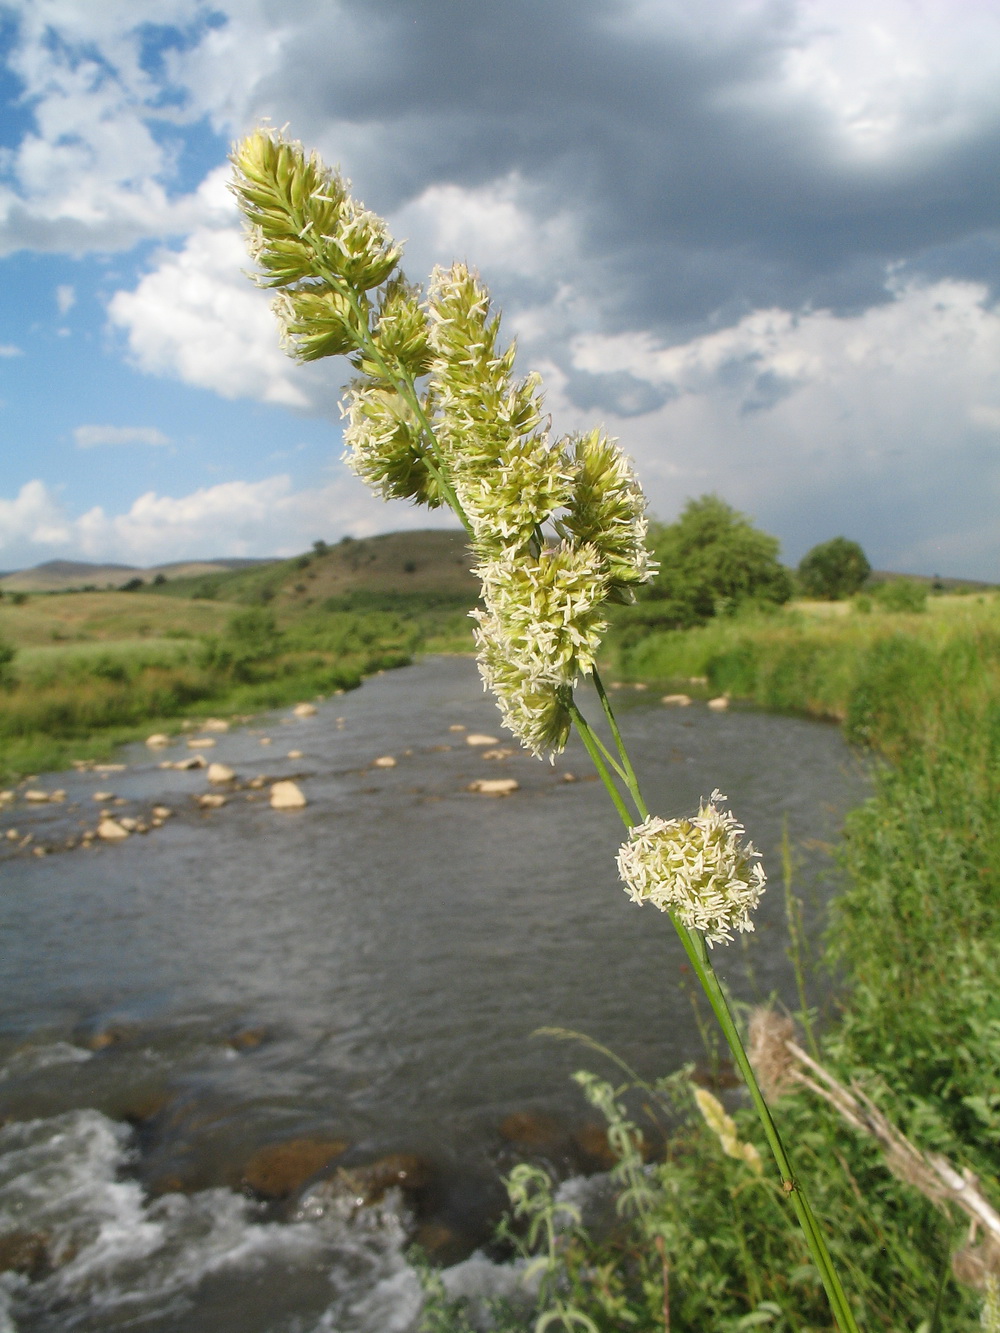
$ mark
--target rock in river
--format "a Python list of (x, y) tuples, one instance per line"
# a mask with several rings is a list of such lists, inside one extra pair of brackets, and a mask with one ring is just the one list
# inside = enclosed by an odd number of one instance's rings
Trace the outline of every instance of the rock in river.
[(473, 781), (466, 789), (471, 792), (494, 796), (508, 796), (519, 789), (519, 784), (517, 780), (512, 778), (502, 779), (481, 779)]
[(117, 821), (111, 818), (101, 819), (97, 829), (97, 836), (104, 840), (111, 841), (118, 841), (126, 839), (129, 835), (128, 830)]
[(235, 771), (229, 766), (222, 763), (215, 762), (208, 765), (207, 775), (208, 781), (212, 783), (226, 783), (232, 781), (235, 777)]
[(302, 1138), (264, 1146), (256, 1151), (245, 1165), (242, 1174), (242, 1183), (256, 1194), (268, 1199), (284, 1198), (298, 1190), (311, 1178), (346, 1150), (348, 1143), (340, 1139), (316, 1139)]
[(270, 793), (270, 803), (272, 808), (282, 810), (300, 809), (307, 805), (307, 800), (298, 785), (291, 781), (287, 780), (277, 782), (272, 785)]

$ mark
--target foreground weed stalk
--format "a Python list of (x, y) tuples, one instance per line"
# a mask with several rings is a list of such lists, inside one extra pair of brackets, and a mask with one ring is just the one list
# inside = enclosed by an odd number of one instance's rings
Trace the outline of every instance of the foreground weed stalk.
[[(650, 814), (595, 662), (609, 603), (627, 603), (655, 571), (646, 551), (645, 497), (619, 445), (599, 431), (552, 441), (545, 420), (538, 376), (513, 379), (515, 346), (499, 347), (499, 319), (479, 278), (462, 264), (433, 272), (426, 296), (399, 271), (400, 254), (383, 221), (350, 196), (349, 184), (297, 144), (265, 129), (244, 140), (234, 152), (234, 190), (248, 223), (248, 241), (261, 285), (278, 289), (275, 307), (290, 352), (302, 361), (347, 354), (357, 374), (345, 393), (345, 459), (378, 495), (451, 508), (468, 532), (482, 588), (482, 608), (473, 612), (480, 673), (496, 697), (505, 724), (533, 754), (554, 758), (575, 726), (628, 833), (617, 862), (630, 897), (668, 912), (744, 1079), (842, 1333), (858, 1329), (822, 1234), (756, 1079), (723, 989), (711, 965), (710, 948), (754, 927), (751, 917), (766, 884), (759, 857), (718, 791), (691, 818), (666, 820)], [(581, 677), (592, 678), (612, 742), (607, 746), (582, 713), (573, 693)], [(538, 1325), (586, 1326), (589, 1320), (557, 1302)], [(546, 1245), (552, 1263), (554, 1234)]]

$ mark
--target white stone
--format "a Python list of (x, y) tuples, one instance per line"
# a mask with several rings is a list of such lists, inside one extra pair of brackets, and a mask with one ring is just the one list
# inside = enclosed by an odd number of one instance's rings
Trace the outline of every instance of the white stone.
[(224, 733), (228, 731), (230, 725), (228, 721), (216, 718), (208, 718), (202, 724), (200, 730), (207, 732)]
[(108, 818), (101, 821), (97, 829), (97, 836), (104, 840), (113, 841), (121, 841), (129, 836), (128, 830), (119, 822), (113, 819)]
[(203, 768), (207, 765), (205, 759), (200, 755), (193, 755), (176, 762), (172, 765), (175, 769), (183, 771)]
[(676, 693), (663, 696), (661, 702), (666, 705), (683, 707), (687, 707), (693, 702), (689, 695), (682, 693)]
[(191, 738), (187, 742), (188, 748), (195, 749), (202, 749), (211, 748), (216, 745), (215, 739), (208, 737)]
[(50, 799), (50, 793), (46, 791), (37, 789), (30, 789), (24, 792), (24, 799), (33, 803), (47, 803)]
[(709, 700), (707, 706), (711, 709), (717, 711), (725, 711), (729, 706), (729, 700), (727, 696), (723, 695)]
[(499, 739), (490, 735), (479, 733), (468, 733), (465, 738), (468, 745), (473, 746), (487, 746), (499, 744)]
[(170, 737), (162, 733), (156, 733), (147, 737), (145, 744), (152, 749), (167, 747), (171, 742)]
[(208, 781), (214, 783), (224, 783), (232, 781), (235, 777), (235, 772), (230, 766), (216, 762), (208, 765), (207, 775)]
[(116, 798), (114, 792), (104, 791), (92, 792), (92, 800), (102, 803), (106, 803)]
[(227, 796), (215, 793), (208, 793), (194, 797), (201, 808), (211, 809), (223, 807), (227, 802)]
[(386, 755), (378, 757), (373, 760), (372, 766), (376, 768), (381, 768), (385, 769), (395, 767), (397, 764), (395, 757)]
[(295, 782), (285, 780), (277, 782), (272, 785), (270, 792), (270, 803), (272, 808), (280, 810), (300, 809), (307, 805), (307, 801), (301, 790)]
[(301, 759), (303, 756), (303, 752), (300, 750), (294, 749), (289, 751), (287, 757), (290, 759)]
[(153, 806), (152, 814), (155, 820), (163, 821), (171, 817), (173, 813), (171, 808), (161, 805)]
[(294, 716), (301, 718), (310, 717), (316, 715), (317, 709), (314, 704), (308, 702), (304, 702), (295, 706), (293, 710)]
[(475, 793), (496, 796), (507, 796), (519, 789), (519, 783), (513, 777), (503, 779), (479, 779), (468, 785), (467, 790)]

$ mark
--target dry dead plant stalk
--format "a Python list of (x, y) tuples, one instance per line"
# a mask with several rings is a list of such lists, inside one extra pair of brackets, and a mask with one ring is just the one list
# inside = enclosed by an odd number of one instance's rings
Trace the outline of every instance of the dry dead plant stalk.
[[(977, 1176), (967, 1168), (958, 1169), (944, 1155), (922, 1152), (887, 1118), (855, 1080), (848, 1088), (793, 1041), (794, 1026), (791, 1020), (763, 1007), (751, 1014), (749, 1052), (762, 1085), (774, 1096), (789, 1091), (794, 1084), (805, 1087), (833, 1107), (855, 1130), (874, 1139), (882, 1150), (887, 1167), (897, 1178), (914, 1187), (950, 1218), (952, 1205), (969, 1217), (971, 1227), (965, 1245), (953, 1257), (952, 1266), (956, 1277), (965, 1284), (982, 1290), (990, 1276), (1000, 1276), (1000, 1215), (982, 1193)], [(980, 1227), (984, 1233), (983, 1243), (975, 1244)]]

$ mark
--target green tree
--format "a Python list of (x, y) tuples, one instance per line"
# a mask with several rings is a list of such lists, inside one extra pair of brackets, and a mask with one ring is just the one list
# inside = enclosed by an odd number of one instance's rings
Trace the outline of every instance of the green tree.
[(653, 527), (650, 536), (654, 554), (661, 567), (656, 577), (646, 590), (644, 600), (656, 602), (657, 619), (681, 628), (701, 623), (720, 613), (727, 614), (748, 603), (783, 604), (792, 593), (791, 577), (778, 560), (779, 540), (755, 527), (750, 519), (713, 494), (690, 500), (678, 520), (670, 525)]
[(871, 571), (871, 567), (861, 547), (857, 542), (839, 536), (814, 547), (804, 556), (798, 567), (799, 582), (804, 592), (809, 596), (831, 600), (839, 600), (853, 595), (863, 586)]

